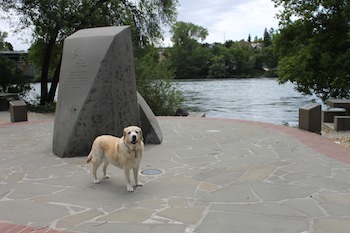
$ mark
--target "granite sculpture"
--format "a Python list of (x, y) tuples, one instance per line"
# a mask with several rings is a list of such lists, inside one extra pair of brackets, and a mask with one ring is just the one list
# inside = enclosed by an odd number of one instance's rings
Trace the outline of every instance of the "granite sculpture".
[(80, 30), (65, 39), (60, 74), (60, 82), (55, 117), (53, 140), (53, 153), (60, 157), (86, 156), (91, 148), (92, 143), (96, 136), (103, 134), (109, 134), (120, 137), (124, 128), (130, 125), (140, 125), (140, 116), (137, 101), (133, 51), (130, 28), (126, 26), (118, 27), (105, 27)]

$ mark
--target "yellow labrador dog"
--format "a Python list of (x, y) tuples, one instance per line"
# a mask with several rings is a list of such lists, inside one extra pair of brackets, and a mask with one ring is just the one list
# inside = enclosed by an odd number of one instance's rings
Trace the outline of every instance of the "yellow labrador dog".
[(130, 181), (130, 170), (133, 169), (134, 178), (136, 186), (144, 186), (138, 179), (138, 171), (141, 159), (143, 155), (144, 147), (142, 131), (139, 127), (135, 126), (130, 126), (124, 129), (122, 138), (120, 138), (108, 135), (103, 135), (96, 138), (93, 143), (92, 148), (89, 154), (87, 160), (88, 164), (91, 160), (93, 164), (93, 177), (96, 184), (100, 182), (97, 177), (96, 173), (99, 166), (104, 162), (103, 171), (104, 180), (110, 178), (106, 173), (107, 167), (109, 163), (110, 163), (122, 169), (124, 169), (125, 179), (127, 183), (127, 191), (133, 193), (134, 189)]

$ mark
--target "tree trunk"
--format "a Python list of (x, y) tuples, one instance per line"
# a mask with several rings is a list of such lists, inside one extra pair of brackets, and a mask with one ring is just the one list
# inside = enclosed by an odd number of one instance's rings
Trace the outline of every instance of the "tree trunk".
[(50, 89), (47, 100), (49, 101), (47, 102), (53, 102), (55, 97), (55, 95), (59, 81), (60, 69), (62, 61), (62, 53), (59, 60), (59, 62), (57, 64), (54, 75), (52, 81)]
[[(52, 51), (56, 42), (57, 37), (58, 33), (58, 29), (56, 26), (56, 29), (53, 35), (49, 41), (49, 42), (45, 51), (45, 56), (42, 70), (41, 79), (41, 98), (40, 103), (41, 105), (45, 105), (45, 103), (53, 102), (54, 100), (55, 94), (58, 84), (59, 80), (60, 68), (62, 60), (62, 53), (60, 60), (57, 65), (50, 89), (50, 91), (48, 94), (48, 74), (51, 61)], [(100, 5), (104, 4), (108, 0), (98, 0), (100, 1), (96, 2), (95, 7), (90, 8), (91, 14), (97, 9), (98, 9)], [(80, 27), (78, 27), (78, 30), (84, 27), (86, 18), (82, 18), (84, 19), (80, 19)]]
[(52, 36), (48, 43), (46, 48), (45, 53), (44, 61), (41, 76), (41, 94), (40, 105), (46, 105), (44, 104), (48, 102), (48, 74), (51, 61), (52, 53), (55, 43), (56, 43), (57, 33), (55, 33), (54, 36)]

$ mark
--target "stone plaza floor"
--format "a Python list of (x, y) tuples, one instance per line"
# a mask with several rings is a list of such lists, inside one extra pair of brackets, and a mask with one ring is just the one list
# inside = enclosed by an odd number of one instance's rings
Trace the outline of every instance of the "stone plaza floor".
[[(162, 145), (146, 145), (141, 167), (140, 179), (145, 184), (131, 193), (127, 192), (122, 170), (111, 165), (107, 168), (111, 178), (94, 185), (91, 170), (92, 164), (86, 164), (86, 157), (59, 158), (52, 154), (53, 117), (20, 123), (0, 123), (0, 232), (150, 232), (185, 233), (196, 232), (207, 233), (218, 232), (269, 233), (274, 232), (309, 233), (350, 232), (350, 149), (341, 146), (319, 135), (288, 127), (248, 121), (207, 118), (157, 117), (164, 137)], [(100, 169), (98, 175), (103, 176)]]

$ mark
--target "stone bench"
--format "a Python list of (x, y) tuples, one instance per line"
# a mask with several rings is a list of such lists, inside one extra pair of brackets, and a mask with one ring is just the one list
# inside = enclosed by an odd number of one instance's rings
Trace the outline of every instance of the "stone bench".
[(334, 130), (339, 131), (345, 131), (350, 130), (350, 116), (335, 116), (334, 119)]
[(346, 110), (341, 108), (333, 108), (335, 109), (331, 109), (325, 110), (323, 112), (323, 122), (328, 123), (334, 123), (334, 117), (337, 116), (345, 116), (346, 114)]
[(0, 93), (0, 111), (4, 111), (9, 109), (9, 101), (12, 100), (17, 100), (18, 98), (18, 94), (16, 93)]

